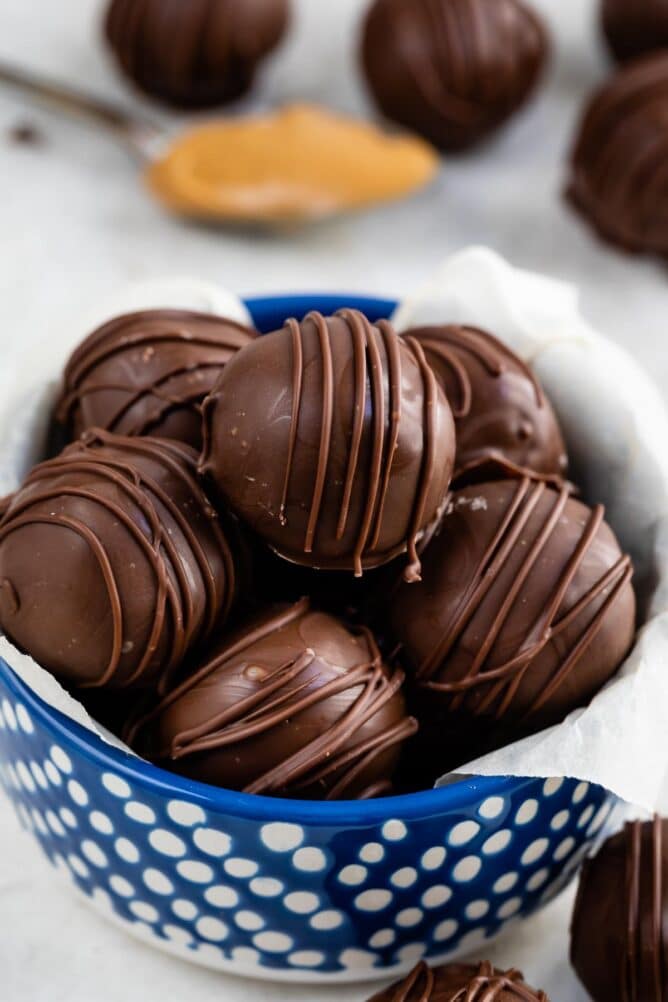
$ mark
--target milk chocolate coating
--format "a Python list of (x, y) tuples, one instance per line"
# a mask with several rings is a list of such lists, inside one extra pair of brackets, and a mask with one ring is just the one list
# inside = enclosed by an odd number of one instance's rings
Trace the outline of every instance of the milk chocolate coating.
[[(631, 647), (634, 635), (635, 605), (630, 558), (623, 555), (599, 505), (593, 509), (570, 497), (566, 486), (558, 489), (525, 477), (463, 488), (453, 494), (440, 530), (423, 553), (423, 581), (409, 588), (400, 584), (390, 601), (388, 620), (402, 646), (401, 658), (415, 686), (416, 711), (425, 740), (434, 742), (433, 767), (460, 765), (477, 750), (484, 751), (562, 720), (574, 708), (586, 704), (616, 671)], [(460, 761), (445, 762), (449, 754)]]
[(668, 47), (668, 0), (610, 0), (603, 0), (601, 9), (603, 30), (610, 49), (617, 60), (623, 62), (634, 59), (650, 52)]
[(525, 984), (522, 973), (513, 969), (504, 972), (496, 969), (487, 961), (477, 965), (453, 964), (432, 968), (421, 961), (405, 978), (373, 996), (368, 1002), (550, 1002), (544, 991), (536, 991)]
[(306, 599), (292, 606), (274, 607), (212, 651), (207, 661), (167, 696), (148, 717), (129, 729), (128, 737), (140, 753), (190, 777), (219, 786), (257, 794), (315, 799), (367, 798), (389, 793), (402, 742), (416, 730), (416, 722), (407, 716), (402, 691), (403, 673), (386, 668), (371, 634), (366, 629), (353, 633), (334, 617), (311, 610)]
[(518, 467), (557, 477), (563, 476), (567, 466), (566, 450), (556, 416), (535, 375), (525, 363), (493, 335), (477, 328), (453, 325), (412, 328), (405, 333), (420, 343), (450, 403), (455, 420), (457, 442), (455, 468), (455, 479), (465, 478), (466, 472), (489, 460), (503, 459)]
[(632, 252), (647, 252), (668, 256), (668, 188), (665, 183), (665, 165), (668, 147), (668, 54), (661, 53), (646, 57), (621, 69), (598, 90), (588, 104), (580, 124), (571, 160), (571, 177), (567, 194), (574, 205), (603, 238)]
[(236, 355), (225, 368), (214, 391), (204, 403), (205, 444), (201, 468), (233, 510), (265, 539), (279, 555), (294, 562), (322, 569), (355, 571), (356, 576), (408, 550), (408, 578), (420, 575), (416, 543), (426, 528), (438, 517), (448, 491), (455, 451), (454, 424), (450, 408), (417, 341), (398, 337), (386, 320), (373, 325), (358, 311), (344, 310), (329, 318), (311, 312), (301, 324), (291, 319), (283, 329), (256, 340)]
[(200, 450), (202, 443), (201, 404), (217, 380), (225, 365), (236, 352), (256, 336), (255, 331), (233, 321), (211, 315), (182, 310), (156, 309), (118, 316), (93, 332), (75, 349), (65, 368), (62, 394), (56, 409), (56, 420), (73, 439), (89, 428), (96, 427), (127, 436), (142, 435), (178, 439)]
[(122, 70), (144, 93), (177, 107), (202, 108), (218, 105), (238, 98), (251, 88), (258, 63), (278, 44), (286, 29), (289, 18), (289, 0), (128, 0), (112, 0), (106, 18), (106, 37)]
[(533, 89), (545, 62), (548, 47), (545, 29), (535, 12), (518, 0), (375, 0), (368, 13), (363, 30), (362, 58), (368, 84), (381, 110), (390, 118), (419, 133), (444, 150), (457, 150), (472, 146), (500, 126), (521, 106)]
[(186, 445), (168, 440), (124, 438), (96, 430), (66, 449), (62, 456), (38, 465), (11, 499), (0, 521), (0, 627), (12, 641), (62, 681), (78, 686), (141, 687), (164, 685), (189, 650), (226, 621), (235, 594), (237, 578), (232, 551), (217, 517), (196, 479), (196, 453)]
[(625, 829), (608, 840), (593, 859), (586, 862), (583, 868), (571, 926), (571, 963), (594, 1002), (667, 1002), (668, 991), (668, 821), (655, 817), (653, 821), (643, 823), (636, 821), (626, 825)]

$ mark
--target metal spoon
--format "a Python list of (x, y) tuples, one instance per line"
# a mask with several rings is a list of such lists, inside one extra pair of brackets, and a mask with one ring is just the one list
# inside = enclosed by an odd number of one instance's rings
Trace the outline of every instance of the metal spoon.
[(151, 162), (164, 153), (170, 144), (167, 135), (156, 126), (117, 106), (69, 87), (36, 76), (0, 62), (0, 82), (8, 84), (37, 100), (58, 110), (103, 128), (132, 152), (142, 163)]

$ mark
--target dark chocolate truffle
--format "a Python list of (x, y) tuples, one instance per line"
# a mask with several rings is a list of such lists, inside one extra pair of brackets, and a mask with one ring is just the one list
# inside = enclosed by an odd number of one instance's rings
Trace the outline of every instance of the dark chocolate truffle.
[(512, 465), (546, 475), (563, 476), (567, 466), (566, 450), (556, 416), (537, 379), (529, 367), (497, 338), (477, 328), (451, 325), (414, 328), (404, 333), (420, 343), (450, 403), (455, 420), (457, 441), (454, 479), (462, 479), (468, 471), (489, 460), (506, 460)]
[(621, 62), (634, 59), (650, 52), (668, 47), (668, 0), (602, 0), (602, 21), (604, 33), (611, 50), (617, 60)]
[(375, 0), (368, 13), (364, 27), (362, 53), (367, 80), (380, 109), (390, 118), (418, 132), (444, 150), (457, 150), (473, 145), (501, 125), (520, 107), (535, 86), (546, 59), (547, 43), (545, 28), (535, 12), (518, 0)]
[(665, 164), (668, 151), (668, 54), (663, 53), (646, 57), (621, 69), (598, 90), (588, 104), (580, 125), (571, 160), (571, 176), (568, 194), (571, 201), (603, 238), (630, 251), (668, 255), (668, 187), (665, 183)]
[(226, 364), (237, 351), (256, 336), (255, 331), (233, 321), (211, 315), (182, 310), (163, 309), (143, 311), (119, 316), (91, 333), (72, 354), (65, 368), (62, 395), (56, 410), (56, 419), (74, 439), (88, 428), (97, 427), (126, 436), (147, 435), (182, 440), (200, 451), (202, 443), (201, 403), (212, 388)]
[(391, 792), (391, 781), (403, 741), (416, 731), (416, 722), (407, 716), (402, 691), (403, 673), (386, 668), (371, 634), (363, 629), (353, 633), (332, 616), (311, 610), (306, 599), (290, 607), (274, 607), (212, 651), (206, 663), (163, 699), (154, 712), (129, 730), (128, 736), (139, 752), (194, 779), (255, 794), (325, 799), (365, 798)]
[(410, 338), (399, 338), (386, 320), (373, 325), (358, 311), (344, 310), (329, 318), (311, 312), (301, 324), (291, 319), (284, 328), (247, 345), (226, 367), (214, 391), (205, 402), (205, 446), (201, 468), (233, 510), (264, 538), (280, 556), (300, 564), (327, 570), (352, 570), (357, 575), (409, 550), (408, 578), (420, 575), (416, 543), (427, 528), (438, 518), (446, 497), (455, 458), (454, 425), (451, 411), (419, 344)]
[(287, 26), (289, 15), (289, 0), (141, 0), (112, 0), (106, 19), (106, 37), (122, 70), (143, 92), (172, 105), (185, 108), (203, 108), (218, 105), (238, 98), (251, 88), (258, 64), (279, 42)]
[(38, 465), (10, 501), (0, 520), (0, 627), (12, 641), (60, 679), (78, 686), (140, 687), (164, 684), (190, 648), (224, 624), (237, 589), (233, 554), (215, 514), (196, 479), (196, 453), (186, 445), (168, 440), (124, 438), (97, 431), (68, 447), (60, 457)]
[(668, 997), (668, 828), (668, 821), (655, 817), (653, 821), (631, 823), (607, 841), (594, 858), (586, 862), (582, 871), (571, 927), (571, 963), (594, 1002), (664, 1002)]
[(373, 996), (368, 1002), (550, 1002), (544, 991), (536, 991), (524, 983), (523, 975), (518, 970), (499, 971), (486, 961), (478, 965), (454, 964), (432, 968), (421, 961), (406, 978)]
[(453, 494), (440, 529), (423, 554), (423, 579), (418, 585), (397, 587), (389, 606), (389, 622), (402, 649), (401, 657), (414, 683), (417, 713), (426, 739), (435, 742), (434, 768), (465, 761), (437, 762), (439, 747), (444, 757), (454, 753), (469, 756), (562, 720), (572, 710), (587, 703), (616, 671), (631, 647), (634, 635), (635, 607), (630, 558), (623, 555), (599, 505), (593, 509), (570, 497), (566, 485), (560, 490), (525, 477), (463, 488)]

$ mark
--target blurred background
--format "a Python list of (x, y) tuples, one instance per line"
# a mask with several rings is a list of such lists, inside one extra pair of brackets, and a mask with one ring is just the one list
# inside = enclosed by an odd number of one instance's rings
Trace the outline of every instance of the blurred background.
[[(577, 284), (586, 317), (605, 334), (626, 345), (668, 391), (668, 355), (663, 346), (668, 287), (663, 263), (630, 257), (602, 244), (562, 200), (566, 160), (584, 100), (612, 67), (597, 33), (597, 0), (532, 0), (551, 27), (555, 49), (546, 79), (531, 104), (486, 144), (463, 156), (445, 155), (436, 183), (404, 202), (302, 230), (274, 235), (200, 227), (168, 216), (145, 194), (134, 162), (107, 137), (31, 103), (14, 91), (0, 86), (0, 376), (21, 352), (74, 322), (98, 300), (129, 280), (187, 274), (222, 283), (240, 294), (276, 290), (337, 289), (400, 297), (414, 288), (448, 253), (470, 244), (487, 244), (515, 263)], [(0, 812), (0, 999), (79, 1002), (162, 998), (162, 988), (174, 998), (237, 1000), (253, 997), (252, 987), (161, 958), (106, 926), (76, 901), (60, 896), (53, 878), (2, 805)], [(101, 41), (102, 0), (0, 0), (0, 59), (114, 100), (173, 130), (199, 117), (169, 113), (137, 95), (117, 72)], [(294, 18), (288, 37), (262, 67), (253, 94), (229, 108), (231, 114), (304, 99), (363, 117), (376, 117), (357, 67), (357, 35), (366, 0), (294, 0)], [(509, 930), (492, 957), (501, 965), (523, 965), (529, 978), (565, 1002), (583, 999), (566, 962), (569, 893), (530, 925)], [(304, 990), (263, 987), (255, 990), (258, 999), (355, 999), (365, 996), (359, 989)]]
[[(562, 201), (565, 161), (584, 99), (612, 68), (596, 28), (597, 0), (533, 0), (553, 30), (554, 52), (548, 74), (533, 101), (488, 142), (466, 155), (445, 155), (437, 182), (405, 202), (279, 237), (208, 229), (170, 218), (144, 193), (136, 167), (123, 150), (104, 136), (28, 103), (18, 94), (0, 85), (0, 238), (1, 242), (0, 301), (3, 318), (3, 350), (59, 326), (128, 279), (186, 272), (224, 283), (239, 293), (328, 287), (397, 295), (409, 290), (448, 253), (470, 243), (486, 243), (516, 263), (578, 284), (586, 316), (607, 334), (627, 345), (664, 385), (668, 385), (668, 354), (656, 351), (664, 335), (663, 308), (668, 296), (663, 265), (627, 256), (601, 244)], [(365, 0), (295, 0), (292, 27), (284, 41), (262, 66), (251, 96), (221, 110), (225, 114), (305, 99), (361, 116), (375, 115), (358, 70), (356, 43)], [(57, 4), (26, 0), (0, 0), (0, 58), (103, 95), (176, 131), (186, 119), (139, 97), (118, 73), (100, 38), (104, 0), (61, 0)], [(37, 131), (34, 143), (15, 142), (15, 128), (28, 125)]]

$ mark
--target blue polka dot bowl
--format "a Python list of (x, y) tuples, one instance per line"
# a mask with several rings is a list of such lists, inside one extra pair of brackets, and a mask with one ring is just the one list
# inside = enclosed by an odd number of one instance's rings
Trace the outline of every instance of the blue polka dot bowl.
[[(375, 801), (328, 803), (287, 801), (240, 794), (189, 781), (126, 754), (45, 703), (0, 658), (0, 780), (25, 830), (30, 831), (53, 866), (105, 915), (161, 949), (207, 966), (247, 976), (290, 981), (353, 981), (396, 975), (424, 957), (434, 962), (479, 948), (509, 921), (539, 909), (568, 883), (608, 820), (616, 799), (604, 789), (571, 779), (471, 778), (434, 790)], [(268, 330), (315, 307), (326, 313), (347, 304), (363, 309), (372, 319), (389, 315), (394, 303), (357, 297), (303, 296), (249, 301), (258, 328)]]

